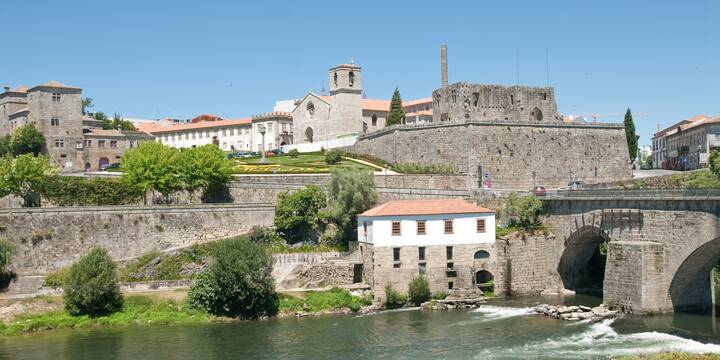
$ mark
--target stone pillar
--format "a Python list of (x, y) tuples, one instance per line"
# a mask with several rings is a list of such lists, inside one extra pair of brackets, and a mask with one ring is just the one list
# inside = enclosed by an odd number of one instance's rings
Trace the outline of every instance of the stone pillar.
[(672, 307), (669, 302), (665, 266), (665, 253), (664, 244), (646, 241), (619, 241), (609, 243), (607, 262), (605, 272), (603, 302), (612, 307), (616, 307), (630, 313), (643, 313), (672, 311)]

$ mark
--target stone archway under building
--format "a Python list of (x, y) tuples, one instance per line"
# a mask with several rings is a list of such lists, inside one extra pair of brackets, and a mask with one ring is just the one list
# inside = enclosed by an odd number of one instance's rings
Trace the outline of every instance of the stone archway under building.
[(98, 164), (98, 170), (103, 170), (103, 167), (109, 165), (109, 159), (105, 157), (103, 157), (99, 159)]
[(586, 226), (577, 230), (566, 240), (566, 244), (557, 268), (563, 287), (578, 293), (584, 293), (594, 295), (598, 295), (602, 294), (605, 275), (605, 270), (607, 255), (607, 245), (610, 240), (606, 233), (594, 226)]
[(713, 305), (712, 270), (720, 261), (720, 238), (716, 238), (697, 248), (682, 262), (672, 278), (669, 289), (669, 296), (674, 311), (694, 312), (710, 310)]

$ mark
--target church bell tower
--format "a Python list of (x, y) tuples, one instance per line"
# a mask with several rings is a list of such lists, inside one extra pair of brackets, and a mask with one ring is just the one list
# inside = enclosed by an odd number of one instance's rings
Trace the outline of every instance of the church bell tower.
[(352, 63), (338, 65), (330, 68), (329, 73), (330, 92), (331, 98), (330, 105), (329, 122), (328, 126), (331, 134), (335, 134), (336, 138), (356, 134), (362, 134), (367, 126), (363, 126), (362, 99), (362, 86), (361, 67)]

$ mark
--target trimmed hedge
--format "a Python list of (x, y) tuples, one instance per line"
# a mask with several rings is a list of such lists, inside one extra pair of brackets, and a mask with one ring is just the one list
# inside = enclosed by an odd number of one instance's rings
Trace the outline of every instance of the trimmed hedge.
[(91, 206), (114, 205), (124, 205), (136, 203), (142, 199), (143, 194), (140, 188), (136, 186), (120, 180), (104, 178), (95, 178), (87, 179), (82, 177), (66, 176), (51, 176), (46, 179), (40, 190), (41, 195), (58, 206)]

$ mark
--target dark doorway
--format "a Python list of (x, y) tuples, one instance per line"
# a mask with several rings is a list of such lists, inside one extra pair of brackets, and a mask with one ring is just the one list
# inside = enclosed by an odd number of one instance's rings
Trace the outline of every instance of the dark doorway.
[(354, 264), (353, 271), (353, 283), (361, 283), (363, 280), (363, 264)]
[(580, 293), (597, 296), (602, 296), (608, 248), (608, 239), (596, 229), (587, 229), (579, 231), (569, 239), (560, 261), (558, 270), (565, 288)]

